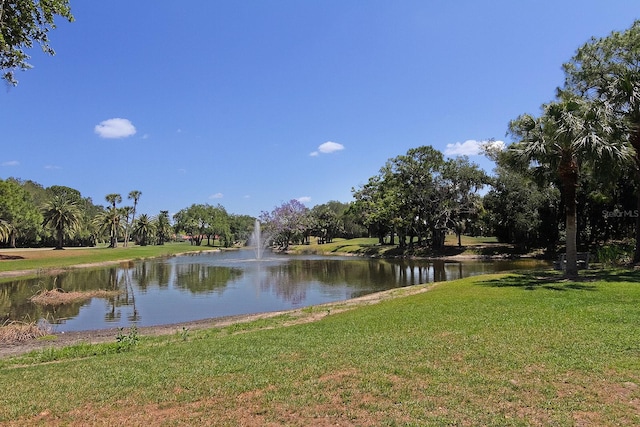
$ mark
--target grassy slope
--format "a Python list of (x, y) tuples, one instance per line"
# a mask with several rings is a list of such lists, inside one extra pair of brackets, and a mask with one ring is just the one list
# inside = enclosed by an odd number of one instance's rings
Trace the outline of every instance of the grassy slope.
[(324, 317), (320, 322), (283, 327), (287, 317), (219, 330), (200, 331), (161, 338), (145, 338), (128, 352), (112, 353), (113, 346), (88, 346), (0, 361), (0, 384), (11, 384), (12, 393), (0, 393), (0, 421), (84, 424), (176, 424), (261, 425), (276, 424), (299, 425), (636, 425), (640, 424), (640, 273), (604, 272), (595, 279), (572, 282), (523, 275), (475, 277), (437, 285), (432, 291)]

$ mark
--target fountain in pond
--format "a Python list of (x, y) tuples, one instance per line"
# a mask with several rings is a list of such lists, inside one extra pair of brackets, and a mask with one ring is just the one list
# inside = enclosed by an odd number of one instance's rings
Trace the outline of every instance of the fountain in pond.
[(262, 259), (263, 255), (266, 245), (266, 239), (262, 239), (261, 226), (260, 221), (256, 218), (254, 225), (254, 229), (251, 235), (250, 241), (250, 245), (254, 247), (255, 256), (258, 260)]

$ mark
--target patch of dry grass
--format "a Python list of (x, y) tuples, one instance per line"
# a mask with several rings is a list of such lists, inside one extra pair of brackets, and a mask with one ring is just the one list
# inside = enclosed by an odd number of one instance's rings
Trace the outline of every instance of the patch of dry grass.
[(96, 290), (88, 291), (74, 291), (68, 292), (58, 288), (56, 289), (42, 291), (31, 297), (29, 300), (35, 304), (53, 306), (63, 305), (86, 300), (93, 298), (108, 298), (116, 296), (121, 292), (119, 291)]
[(50, 332), (41, 325), (35, 322), (18, 322), (14, 321), (5, 324), (0, 327), (0, 343), (5, 344), (13, 344), (26, 341), (45, 336)]

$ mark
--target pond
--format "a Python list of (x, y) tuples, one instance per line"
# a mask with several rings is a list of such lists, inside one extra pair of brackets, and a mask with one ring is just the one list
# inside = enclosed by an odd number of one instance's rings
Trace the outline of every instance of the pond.
[[(98, 269), (79, 269), (56, 275), (17, 280), (0, 284), (0, 321), (43, 321), (49, 323), (55, 332), (63, 332), (133, 326), (153, 326), (235, 315), (285, 310), (348, 299), (380, 291), (423, 283), (451, 280), (474, 275), (513, 270), (548, 268), (548, 263), (536, 260), (455, 262), (418, 260), (390, 260), (328, 256), (303, 256), (266, 254), (262, 260), (256, 260), (253, 250), (210, 252), (134, 262)], [(58, 288), (68, 291), (115, 290), (120, 292), (115, 296), (96, 298), (58, 306), (44, 306), (33, 303), (29, 298), (39, 292)]]

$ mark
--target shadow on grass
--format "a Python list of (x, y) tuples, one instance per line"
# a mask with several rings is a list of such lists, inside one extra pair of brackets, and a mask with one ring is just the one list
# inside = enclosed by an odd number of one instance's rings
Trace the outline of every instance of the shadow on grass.
[(593, 269), (580, 272), (581, 280), (588, 281), (624, 282), (631, 282), (640, 285), (640, 270), (636, 270), (617, 268), (603, 268), (601, 269)]
[(25, 258), (23, 256), (9, 255), (0, 254), (0, 260), (20, 260)]
[(478, 283), (483, 286), (494, 287), (514, 287), (521, 288), (525, 290), (531, 290), (544, 289), (558, 291), (583, 290), (590, 291), (595, 291), (598, 287), (585, 283), (582, 277), (575, 279), (566, 279), (560, 272), (552, 271), (536, 271), (534, 272), (520, 273), (497, 279), (490, 280)]
[(591, 269), (579, 271), (579, 277), (574, 279), (568, 279), (563, 276), (562, 272), (549, 270), (547, 271), (536, 271), (521, 273), (479, 283), (484, 286), (497, 287), (518, 287), (528, 290), (545, 289), (561, 291), (578, 290), (587, 290), (591, 291), (596, 290), (596, 286), (588, 283), (597, 281), (606, 282), (624, 282), (638, 284), (640, 287), (640, 270), (616, 269)]

